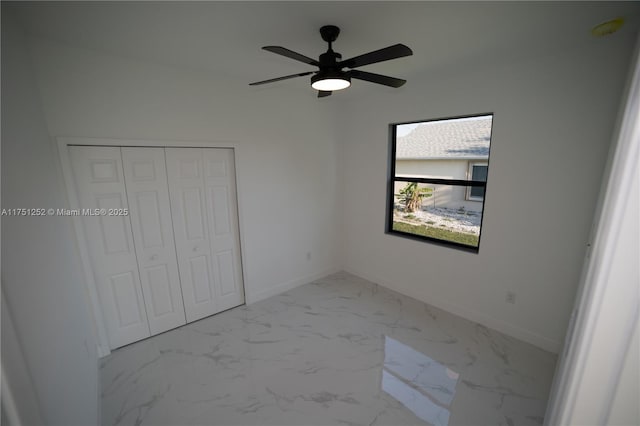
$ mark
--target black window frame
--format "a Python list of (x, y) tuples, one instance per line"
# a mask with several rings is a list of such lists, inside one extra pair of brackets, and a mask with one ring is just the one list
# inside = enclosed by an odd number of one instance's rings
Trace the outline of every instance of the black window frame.
[[(482, 226), (484, 219), (484, 214), (487, 197), (487, 184), (489, 177), (489, 168), (491, 145), (495, 115), (493, 112), (487, 112), (468, 115), (456, 116), (399, 122), (389, 124), (389, 142), (387, 188), (385, 233), (387, 234), (424, 242), (428, 242), (447, 247), (465, 251), (477, 254), (479, 251), (482, 233)], [(399, 125), (451, 120), (480, 117), (482, 116), (491, 116), (492, 120), (491, 130), (489, 138), (489, 153), (486, 160), (487, 166), (487, 177), (485, 182), (480, 181), (451, 179), (411, 177), (404, 176), (400, 178), (396, 177), (396, 129)], [(484, 188), (484, 197), (482, 201), (482, 209), (479, 234), (477, 247), (451, 241), (414, 234), (393, 229), (393, 217), (395, 196), (394, 191), (396, 181), (470, 187), (471, 186), (479, 186)]]

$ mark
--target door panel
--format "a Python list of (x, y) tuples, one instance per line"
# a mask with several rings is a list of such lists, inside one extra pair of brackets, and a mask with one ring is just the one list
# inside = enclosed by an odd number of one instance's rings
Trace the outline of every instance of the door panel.
[[(130, 253), (129, 239), (130, 225), (126, 217), (122, 216), (115, 216), (101, 215), (98, 216), (104, 244), (105, 254)], [(109, 211), (111, 209), (121, 209), (126, 205), (123, 201), (123, 194), (119, 193), (113, 193), (95, 196), (98, 209)]]
[[(125, 216), (110, 216), (106, 215), (92, 216), (85, 215), (82, 218), (95, 280), (108, 331), (111, 348), (116, 348), (150, 336), (150, 331), (147, 319), (129, 218)], [(128, 208), (120, 149), (116, 147), (90, 147), (74, 146), (69, 148), (80, 209), (121, 208)]]
[(140, 302), (136, 288), (136, 283), (132, 272), (128, 272), (114, 275), (110, 277), (111, 284), (115, 305), (117, 309), (119, 322), (120, 327), (125, 327), (142, 321), (141, 313), (137, 307)]
[(90, 160), (90, 165), (91, 179), (92, 183), (118, 183), (120, 174), (119, 170), (120, 166), (120, 158), (115, 159), (105, 159), (101, 160), (95, 159)]
[(204, 223), (202, 215), (203, 210), (201, 188), (186, 188), (182, 190), (182, 201), (181, 206), (183, 214), (186, 239), (190, 241), (205, 240)]
[(153, 308), (156, 316), (159, 317), (164, 315), (173, 313), (175, 309), (173, 303), (171, 296), (171, 285), (170, 275), (166, 264), (145, 268), (144, 272), (146, 273), (149, 284)]
[(134, 148), (122, 147), (122, 154), (128, 201), (143, 294), (151, 335), (158, 334), (186, 323), (172, 227), (172, 221), (167, 181), (164, 148)]
[(237, 291), (235, 285), (236, 279), (234, 271), (233, 251), (227, 250), (216, 254), (217, 265), (220, 272), (221, 292), (221, 296), (227, 296)]
[(235, 190), (233, 150), (229, 149), (189, 148), (166, 148), (170, 193), (174, 215), (174, 227), (187, 319), (191, 321), (240, 305), (245, 301), (242, 286)]
[(195, 304), (207, 303), (212, 300), (210, 288), (210, 275), (208, 271), (208, 264), (206, 256), (197, 256), (199, 257), (190, 258), (189, 261), (191, 276), (191, 281), (190, 283), (193, 289), (194, 299)]
[(228, 235), (231, 230), (231, 227), (229, 221), (229, 209), (228, 207), (230, 203), (228, 194), (228, 190), (226, 186), (218, 186), (210, 188), (210, 198), (212, 205), (214, 232), (217, 237)]
[(211, 254), (210, 250), (208, 226), (206, 219), (206, 206), (204, 202), (204, 183), (202, 174), (203, 166), (200, 149), (190, 148), (166, 148), (167, 170), (172, 211), (173, 215), (173, 224), (178, 262), (182, 286), (182, 291), (187, 321), (190, 322), (208, 316), (217, 312), (214, 287), (214, 276), (211, 272)]
[(161, 211), (158, 191), (154, 190), (148, 191), (140, 191), (133, 194), (135, 201), (137, 219), (139, 220), (141, 227), (140, 231), (142, 247), (145, 249), (150, 249), (164, 246), (161, 217)]
[(241, 262), (235, 172), (234, 149), (202, 149), (202, 156), (205, 165), (204, 172), (207, 200), (211, 250), (217, 279), (215, 293), (218, 300), (218, 309), (222, 311), (244, 303), (244, 292), (242, 280)]

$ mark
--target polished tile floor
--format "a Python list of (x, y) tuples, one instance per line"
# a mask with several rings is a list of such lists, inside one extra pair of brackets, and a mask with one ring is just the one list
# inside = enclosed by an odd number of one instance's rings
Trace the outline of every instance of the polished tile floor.
[(542, 423), (556, 359), (556, 355), (345, 273), (339, 273), (249, 306), (240, 307), (114, 351), (101, 362), (103, 425), (446, 425), (534, 425)]

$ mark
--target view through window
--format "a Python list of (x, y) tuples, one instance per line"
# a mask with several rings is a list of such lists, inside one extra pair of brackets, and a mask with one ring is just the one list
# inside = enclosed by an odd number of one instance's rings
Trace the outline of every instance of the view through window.
[(489, 163), (489, 156), (493, 114), (480, 115), (397, 124), (391, 124), (391, 160), (388, 193), (387, 232), (400, 235), (437, 242), (477, 251), (479, 247)]

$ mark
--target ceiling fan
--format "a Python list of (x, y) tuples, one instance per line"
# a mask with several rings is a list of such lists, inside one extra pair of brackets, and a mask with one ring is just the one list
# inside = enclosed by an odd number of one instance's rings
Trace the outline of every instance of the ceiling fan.
[(367, 72), (354, 69), (362, 66), (412, 55), (412, 49), (402, 44), (397, 44), (361, 55), (342, 61), (342, 54), (332, 51), (332, 44), (338, 37), (340, 30), (337, 26), (327, 25), (320, 28), (321, 38), (328, 43), (328, 51), (320, 55), (318, 61), (280, 46), (266, 46), (262, 49), (311, 65), (319, 67), (319, 71), (311, 71), (294, 74), (251, 83), (250, 86), (259, 85), (314, 74), (311, 78), (311, 86), (318, 91), (318, 98), (330, 96), (333, 91), (344, 89), (350, 86), (352, 78), (397, 88), (405, 84), (407, 80)]

